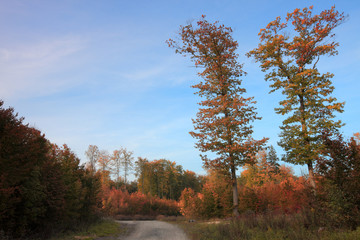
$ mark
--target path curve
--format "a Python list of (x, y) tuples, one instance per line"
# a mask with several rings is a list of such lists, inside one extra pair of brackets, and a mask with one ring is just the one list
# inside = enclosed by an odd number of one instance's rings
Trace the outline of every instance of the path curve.
[(125, 240), (170, 240), (168, 239), (175, 240), (188, 240), (183, 230), (174, 225), (165, 222), (159, 221), (116, 221), (122, 224), (128, 224), (130, 228), (133, 228), (133, 231), (128, 236), (123, 239)]

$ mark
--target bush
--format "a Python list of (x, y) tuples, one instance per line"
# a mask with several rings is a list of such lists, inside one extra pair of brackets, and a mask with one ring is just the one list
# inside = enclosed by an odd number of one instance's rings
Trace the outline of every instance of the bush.
[(151, 216), (164, 215), (180, 215), (180, 210), (179, 206), (177, 202), (173, 200), (162, 199), (148, 195), (143, 194), (139, 192), (131, 193), (131, 194), (124, 190), (117, 189), (113, 188), (104, 196), (103, 202), (103, 206), (102, 211), (106, 214), (111, 216), (122, 215), (130, 216), (137, 215), (147, 215)]
[(232, 205), (232, 191), (230, 182), (228, 176), (226, 176), (221, 173), (214, 171), (209, 171), (206, 181), (202, 188), (200, 193), (196, 193), (193, 189), (189, 188), (184, 189), (181, 195), (179, 204), (181, 208), (181, 213), (185, 216), (189, 218), (217, 218), (229, 216), (231, 215)]

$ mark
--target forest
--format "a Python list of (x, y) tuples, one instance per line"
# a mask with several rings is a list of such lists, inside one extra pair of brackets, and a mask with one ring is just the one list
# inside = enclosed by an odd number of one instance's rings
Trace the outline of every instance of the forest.
[[(232, 220), (228, 225), (219, 225), (216, 231), (222, 232), (224, 239), (255, 239), (247, 229), (259, 229), (275, 237), (270, 239), (285, 239), (283, 231), (287, 227), (298, 228), (299, 235), (285, 235), (291, 239), (321, 239), (321, 232), (346, 231), (358, 231), (360, 223), (360, 133), (355, 133), (349, 140), (341, 134), (342, 122), (334, 115), (344, 111), (344, 105), (331, 95), (334, 89), (331, 80), (334, 74), (318, 72), (317, 63), (322, 57), (336, 55), (338, 43), (334, 39), (333, 30), (345, 21), (346, 16), (333, 8), (314, 15), (310, 7), (289, 12), (284, 21), (279, 17), (260, 30), (258, 47), (248, 52), (247, 56), (254, 59), (265, 73), (265, 80), (270, 82), (270, 92), (280, 91), (283, 97), (275, 111), (285, 118), (281, 127), (279, 146), (283, 147), (284, 153), (280, 158), (266, 136), (258, 140), (253, 138), (253, 122), (262, 120), (257, 114), (254, 97), (245, 97), (246, 90), (241, 84), (246, 75), (242, 64), (238, 63), (237, 43), (232, 37), (232, 29), (217, 22), (211, 23), (203, 15), (197, 23), (180, 26), (179, 39), (168, 39), (167, 43), (176, 53), (188, 57), (200, 71), (199, 76), (202, 80), (192, 86), (201, 99), (191, 135), (197, 142), (195, 146), (200, 152), (207, 175), (199, 175), (168, 159), (148, 159), (144, 157), (135, 158), (132, 151), (121, 146), (112, 153), (89, 144), (86, 154), (87, 160), (82, 163), (67, 144), (60, 146), (50, 142), (40, 130), (30, 126), (12, 107), (4, 108), (4, 102), (0, 100), (0, 239), (21, 239), (25, 237), (47, 239), (59, 232), (73, 229), (76, 225), (90, 223), (101, 217), (112, 217), (116, 219), (154, 219), (160, 216), (180, 216), (201, 221), (212, 219)], [(308, 174), (301, 176), (295, 174), (289, 164), (304, 165), (308, 168)], [(289, 165), (279, 164), (281, 159)]]
[[(184, 216), (188, 219), (225, 219), (232, 216), (233, 207), (231, 175), (222, 171), (209, 169), (207, 175), (201, 176), (183, 168), (174, 162), (164, 159), (150, 161), (140, 157), (135, 161), (131, 152), (123, 148), (116, 150), (110, 155), (91, 144), (87, 150), (88, 161), (84, 164), (80, 164), (80, 160), (66, 144), (60, 147), (47, 140), (41, 132), (25, 124), (24, 119), (17, 116), (12, 108), (4, 108), (1, 101), (0, 115), (1, 145), (1, 216), (0, 220), (1, 236), (11, 236), (16, 239), (29, 235), (46, 239), (59, 231), (71, 230), (76, 224), (90, 222), (102, 216), (111, 216), (117, 219), (132, 219), (135, 215), (139, 219), (154, 219), (159, 216)], [(306, 176), (296, 176), (290, 167), (278, 163), (278, 157), (272, 146), (257, 152), (253, 164), (245, 164), (237, 181), (240, 217), (259, 216), (270, 214), (277, 216), (294, 216), (301, 213), (305, 216), (303, 224), (339, 229), (356, 229), (359, 224), (360, 175), (360, 137), (358, 133), (349, 140), (344, 140), (341, 135), (332, 136), (324, 135), (323, 140), (327, 150), (322, 158), (316, 162), (316, 179), (317, 187), (315, 196)], [(137, 178), (133, 181), (124, 180), (133, 169)]]

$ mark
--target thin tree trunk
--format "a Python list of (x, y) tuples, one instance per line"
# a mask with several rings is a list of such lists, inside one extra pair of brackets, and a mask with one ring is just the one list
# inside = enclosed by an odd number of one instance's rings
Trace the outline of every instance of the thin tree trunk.
[(125, 164), (124, 169), (124, 181), (126, 185), (127, 182), (127, 167)]
[(316, 184), (314, 178), (313, 165), (311, 161), (310, 161), (307, 163), (309, 175), (309, 180), (310, 184), (313, 189), (315, 196), (316, 194)]
[(235, 166), (233, 163), (231, 166), (231, 178), (232, 182), (233, 196), (233, 215), (234, 217), (238, 217), (239, 215), (238, 206), (239, 202), (238, 193), (237, 184), (236, 171)]

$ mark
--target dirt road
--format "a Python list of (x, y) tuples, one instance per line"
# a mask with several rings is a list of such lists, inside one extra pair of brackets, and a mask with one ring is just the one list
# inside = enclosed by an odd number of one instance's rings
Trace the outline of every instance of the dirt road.
[(129, 228), (133, 229), (130, 234), (123, 240), (171, 240), (188, 240), (184, 232), (179, 228), (174, 225), (165, 222), (157, 221), (117, 221), (122, 224), (126, 224), (130, 225)]

